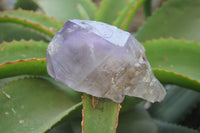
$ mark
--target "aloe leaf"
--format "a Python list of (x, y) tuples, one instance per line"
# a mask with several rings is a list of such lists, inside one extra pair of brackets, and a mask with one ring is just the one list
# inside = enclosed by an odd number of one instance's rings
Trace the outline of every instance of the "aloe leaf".
[(38, 76), (36, 75), (44, 76), (48, 76), (48, 74), (46, 68), (46, 59), (29, 59), (25, 60), (20, 60), (12, 62), (2, 64), (1, 66), (0, 64), (0, 70), (1, 76), (0, 74), (0, 79), (3, 78), (12, 77), (10, 76), (27, 75), (33, 75)]
[(38, 75), (47, 75), (46, 64), (46, 58), (45, 60), (46, 55), (47, 43), (40, 41), (41, 42), (33, 41), (28, 41), (20, 40), (22, 41), (4, 42), (4, 43), (0, 45), (0, 70), (0, 78), (5, 78), (5, 77), (21, 75), (25, 74)]
[[(93, 20), (96, 12), (97, 12), (97, 8), (95, 4), (94, 4), (92, 0), (77, 0), (77, 2), (81, 7), (82, 5), (82, 8), (83, 10), (78, 9), (80, 15), (81, 13), (82, 14), (82, 11), (85, 10), (85, 15), (87, 12), (88, 16), (88, 19)], [(81, 16), (81, 18), (84, 19), (84, 15), (82, 15)]]
[[(59, 87), (59, 89), (64, 91), (70, 95), (74, 97), (70, 97), (74, 100), (72, 101), (80, 102), (81, 100), (82, 93), (75, 91), (67, 86), (59, 82), (52, 78), (49, 77), (39, 76), (47, 80), (53, 84)], [(75, 116), (78, 116), (78, 113), (79, 115), (80, 113), (79, 117), (80, 115), (81, 117), (81, 112), (81, 111), (77, 113), (76, 111), (75, 114), (76, 112)], [(81, 107), (80, 109), (82, 109)]]
[(109, 24), (113, 24), (112, 23), (116, 18), (118, 15), (118, 14), (123, 8), (124, 7), (126, 6), (126, 2), (129, 2), (130, 0), (127, 1), (123, 0), (103, 0), (100, 5), (100, 7), (95, 16), (95, 20), (104, 22)]
[(166, 86), (168, 92), (164, 100), (160, 103), (156, 103), (152, 105), (149, 109), (149, 111), (152, 117), (160, 120), (174, 123), (178, 123), (185, 118), (185, 116), (193, 110), (200, 101), (200, 94), (194, 91), (175, 86), (169, 85), (171, 86)]
[(178, 39), (183, 38), (187, 40), (196, 40), (200, 41), (199, 33), (200, 29), (200, 24), (199, 17), (200, 7), (199, 9), (200, 4), (200, 0), (193, 0), (191, 3), (191, 0), (169, 0), (159, 9), (150, 17), (149, 17), (145, 23), (136, 35), (136, 38), (140, 41), (150, 40), (153, 38), (157, 39), (161, 37), (166, 38), (170, 37), (171, 36)]
[(0, 13), (0, 15), (1, 17), (6, 16), (13, 18), (16, 18), (29, 21), (33, 23), (36, 23), (40, 25), (45, 28), (49, 29), (55, 33), (58, 32), (58, 29), (59, 31), (61, 27), (62, 29), (63, 24), (64, 23), (57, 20), (53, 17), (50, 17), (45, 15), (41, 13), (37, 13), (32, 11), (23, 10), (19, 9), (17, 10), (5, 11)]
[[(63, 118), (60, 122), (56, 123), (48, 132), (49, 133), (63, 133), (66, 131), (61, 129), (64, 129), (69, 128), (70, 124), (71, 126), (69, 130), (70, 130), (69, 133), (72, 129), (73, 133), (80, 133), (81, 131), (81, 115), (80, 117), (82, 106), (81, 106), (79, 107), (74, 111), (73, 112), (72, 114), (68, 115), (67, 115), (64, 117)], [(120, 115), (126, 113), (126, 111), (130, 110), (131, 109), (136, 106), (139, 102), (143, 101), (143, 100), (138, 98), (132, 97), (126, 97), (123, 103), (122, 102), (122, 107), (120, 111)], [(69, 90), (66, 92), (68, 93), (72, 93), (73, 95), (73, 97), (77, 97), (77, 94), (74, 95), (72, 92), (68, 92)], [(72, 116), (73, 116), (74, 116), (73, 118)], [(72, 118), (71, 120), (71, 116)]]
[(140, 105), (137, 105), (131, 110), (122, 114), (120, 114), (119, 119), (119, 125), (117, 131), (117, 133), (157, 133), (158, 129), (156, 125), (149, 115), (147, 111)]
[[(66, 21), (70, 19), (84, 19), (85, 17), (85, 13), (83, 16), (82, 12), (84, 9), (84, 12), (88, 15), (89, 19), (94, 19), (94, 15), (97, 10), (96, 6), (92, 2), (91, 0), (55, 0), (35, 0), (48, 16), (54, 16), (58, 19), (65, 22)], [(82, 9), (79, 8), (81, 5)]]
[(46, 50), (48, 45), (49, 44), (42, 41), (32, 41), (34, 40), (26, 41), (23, 40), (19, 41), (5, 42), (0, 45), (0, 64), (2, 64), (6, 62), (11, 62), (22, 59), (39, 58), (45, 58), (46, 56)]
[(14, 6), (14, 9), (18, 9), (19, 8), (27, 10), (31, 10), (36, 11), (38, 8), (39, 10), (39, 7), (37, 3), (32, 0), (17, 0)]
[(39, 13), (35, 13), (30, 11), (26, 11), (19, 9), (20, 10), (16, 10), (3, 12), (0, 13), (0, 22), (10, 22), (20, 24), (30, 28), (32, 28), (50, 36), (51, 37), (53, 37), (56, 32), (62, 27), (63, 23), (56, 20), (57, 19), (51, 18), (49, 17)]
[(156, 120), (155, 119), (155, 123), (158, 125), (159, 129), (159, 132), (157, 133), (199, 133), (199, 131), (185, 127), (182, 126), (169, 123)]
[[(70, 121), (65, 121), (64, 123), (60, 123), (58, 126), (58, 127), (51, 129), (45, 133), (67, 133), (65, 132), (70, 133), (74, 133), (71, 126)], [(79, 133), (81, 133), (80, 131)]]
[(160, 40), (155, 40), (149, 41), (143, 44), (146, 50), (146, 55), (154, 71), (156, 77), (163, 83), (169, 83), (174, 84), (193, 89), (197, 91), (200, 91), (200, 57), (199, 59), (200, 51), (200, 44), (196, 42), (192, 42), (183, 40), (167, 39), (158, 39)]
[(81, 133), (81, 116), (80, 116), (81, 114), (82, 106), (78, 106), (74, 109), (76, 110), (71, 111), (70, 113), (65, 115), (66, 116), (62, 118), (62, 120), (55, 124), (52, 128), (47, 131), (47, 133), (67, 133), (65, 132), (70, 133)]
[(27, 79), (22, 79), (15, 81), (11, 82), (0, 89), (0, 102), (5, 104), (0, 106), (0, 117), (1, 115), (0, 124), (0, 130), (6, 133), (15, 132), (27, 132), (32, 133), (39, 132), (43, 132), (47, 130), (52, 127), (55, 123), (62, 119), (65, 115), (70, 113), (72, 111), (81, 104), (72, 100), (70, 95), (58, 89), (59, 87), (46, 80), (42, 79), (35, 78)]
[(81, 116), (82, 102), (79, 102), (79, 103), (73, 106), (68, 113), (64, 114), (63, 115), (61, 119), (59, 121), (55, 122), (53, 126), (47, 130), (45, 131), (48, 133), (65, 133), (67, 130), (67, 132), (71, 132), (74, 133), (74, 128), (73, 130), (72, 122), (76, 122), (76, 126), (80, 129), (77, 130), (82, 131), (80, 130), (81, 128)]
[(48, 41), (50, 40), (48, 39), (47, 39), (46, 35), (34, 31), (29, 29), (28, 28), (18, 24), (12, 23), (0, 23), (0, 43), (4, 41), (7, 41), (18, 40), (18, 41), (22, 39), (28, 40), (33, 39), (37, 41), (43, 40), (47, 42)]
[(82, 128), (81, 130), (81, 124), (80, 126), (81, 119), (79, 118), (75, 119), (74, 119), (70, 122), (73, 132), (74, 133), (81, 133)]
[(143, 8), (144, 6), (144, 12), (146, 17), (147, 17), (151, 16), (152, 12), (151, 13), (151, 8), (152, 0), (145, 0), (144, 4)]
[(83, 102), (82, 119), (82, 133), (105, 133), (115, 133), (118, 123), (118, 117), (120, 108), (120, 104), (118, 104), (107, 99), (98, 99), (86, 94), (84, 94), (82, 100), (83, 98)]
[(133, 17), (138, 9), (145, 1), (146, 0), (133, 0), (129, 2), (127, 2), (127, 6), (123, 9), (114, 22), (114, 25), (124, 30), (128, 30), (129, 26), (130, 23)]
[(137, 105), (139, 103), (145, 100), (143, 100), (143, 99), (131, 96), (125, 96), (125, 98), (123, 102), (121, 104), (122, 108), (120, 109), (120, 113), (126, 112), (127, 111), (131, 109)]
[[(117, 133), (157, 133), (158, 129), (156, 125), (149, 115), (147, 111), (141, 106), (143, 105), (138, 105), (126, 112), (120, 113), (119, 118), (119, 122), (117, 130)], [(59, 124), (61, 125), (57, 125), (57, 128), (52, 128), (53, 131), (55, 131), (50, 133), (64, 133), (64, 131), (62, 131), (58, 130), (64, 128), (69, 125), (67, 124), (70, 123), (73, 131), (73, 133), (81, 133), (81, 118), (74, 118), (76, 119), (66, 120)], [(107, 120), (103, 122), (99, 125), (105, 124)], [(98, 130), (94, 131), (97, 132), (98, 132)], [(107, 117), (110, 118), (110, 117), (111, 116)], [(95, 116), (94, 118), (96, 118)], [(123, 109), (123, 106), (122, 107)], [(58, 132), (55, 132), (56, 131)]]
[(29, 21), (16, 18), (12, 18), (7, 16), (4, 16), (0, 17), (0, 22), (10, 22), (20, 24), (25, 26), (26, 27), (30, 27), (43, 33), (49, 35), (47, 36), (53, 37), (54, 35), (54, 33), (53, 33), (49, 30), (40, 26), (40, 25), (33, 23), (29, 22)]

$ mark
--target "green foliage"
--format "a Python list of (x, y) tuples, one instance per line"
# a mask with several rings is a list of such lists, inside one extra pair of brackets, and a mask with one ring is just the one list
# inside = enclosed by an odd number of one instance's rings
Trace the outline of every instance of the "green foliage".
[(188, 127), (183, 127), (179, 125), (171, 124), (169, 123), (156, 120), (155, 122), (158, 126), (159, 128), (159, 132), (157, 133), (200, 133), (197, 131), (192, 129), (186, 128)]
[[(179, 122), (190, 112), (195, 108), (200, 101), (200, 93), (197, 93), (193, 91), (189, 90), (176, 86), (169, 86), (167, 95), (164, 100), (160, 103), (155, 103), (154, 106), (153, 104), (149, 110), (154, 119), (164, 120), (168, 122), (173, 122), (171, 123)], [(183, 102), (185, 106), (182, 105)], [(177, 102), (174, 102), (175, 101)]]
[[(97, 13), (95, 19), (95, 20), (100, 21), (102, 21), (109, 24), (113, 24), (118, 27), (124, 30), (128, 30), (129, 25), (131, 21), (131, 20), (139, 7), (143, 4), (145, 0), (129, 0), (125, 1), (121, 0), (106, 0), (102, 1), (100, 8)], [(115, 5), (113, 8), (113, 3), (115, 3)], [(112, 10), (110, 10), (110, 7), (112, 7)]]
[(94, 15), (97, 9), (93, 3), (89, 0), (54, 0), (41, 0), (37, 1), (39, 5), (47, 15), (51, 16), (55, 16), (58, 19), (63, 21), (67, 21), (69, 19), (83, 19), (86, 17), (84, 16), (86, 15), (82, 16), (82, 12), (84, 11), (90, 19), (94, 19)]
[(46, 68), (46, 64), (45, 53), (48, 44), (44, 42), (40, 41), (41, 42), (31, 41), (23, 41), (22, 39), (22, 41), (4, 42), (4, 43), (0, 45), (0, 70), (0, 74), (1, 72), (0, 78), (3, 78), (13, 76), (21, 75), (25, 74), (38, 75), (47, 75)]
[[(113, 20), (114, 21), (118, 14), (123, 8), (126, 4), (126, 1), (118, 0), (103, 0), (100, 6), (100, 8), (97, 12), (95, 18), (95, 20), (104, 22), (110, 24), (112, 24)], [(115, 3), (115, 6), (113, 6), (113, 3)], [(112, 10), (109, 9), (112, 8)]]
[(136, 38), (140, 41), (142, 41), (154, 39), (159, 39), (160, 37), (167, 38), (171, 37), (171, 36), (178, 39), (184, 38), (187, 40), (196, 40), (200, 41), (199, 33), (200, 29), (200, 24), (199, 17), (200, 7), (199, 9), (200, 4), (200, 0), (193, 0), (191, 3), (191, 0), (168, 0), (168, 2), (164, 3), (162, 7), (163, 8), (158, 9), (151, 17), (149, 17), (145, 23), (136, 35)]
[(39, 7), (37, 3), (32, 0), (17, 0), (17, 2), (15, 4), (14, 9), (18, 9), (19, 8), (27, 10), (34, 10), (34, 11), (38, 9)]
[[(5, 42), (0, 45), (1, 52), (0, 53), (0, 64), (2, 64), (6, 62), (13, 62), (17, 60), (29, 59), (34, 58), (44, 58), (46, 57), (45, 52), (47, 48), (48, 45), (49, 44), (42, 41), (32, 41), (34, 40), (26, 41), (23, 40), (19, 41)], [(10, 54), (11, 53), (13, 54)]]
[[(110, 100), (104, 99), (99, 99), (86, 94), (84, 94), (82, 100), (83, 98), (83, 103), (82, 118), (83, 116), (82, 123), (82, 131), (86, 133), (95, 133), (93, 132), (100, 133), (104, 132), (107, 133), (115, 133), (118, 123), (118, 117), (120, 108), (120, 104), (118, 104)], [(91, 126), (92, 125), (94, 126)]]
[(28, 40), (32, 39), (38, 41), (43, 40), (47, 42), (48, 41), (49, 41), (44, 35), (38, 32), (33, 31), (28, 28), (21, 25), (20, 25), (13, 23), (0, 23), (0, 43), (4, 41), (9, 41), (9, 42), (13, 40), (18, 40), (18, 41), (22, 39)]
[[(180, 132), (191, 133), (197, 133), (198, 131), (164, 122), (165, 121), (172, 122), (177, 124), (181, 122), (187, 115), (200, 101), (199, 97), (200, 85), (200, 52), (199, 36), (200, 32), (199, 22), (200, 2), (197, 0), (192, 1), (186, 0), (169, 0), (151, 16), (151, 0), (102, 0), (100, 6), (96, 7), (94, 3), (90, 0), (18, 0), (14, 8), (22, 7), (23, 9), (34, 10), (38, 9), (45, 14), (22, 10), (22, 9), (0, 12), (0, 104), (0, 132), (7, 133), (14, 132), (27, 133), (25, 132), (70, 133), (80, 133), (82, 129), (84, 133), (95, 132), (115, 132), (116, 128), (118, 133), (126, 132), (155, 133), (176, 133)], [(143, 3), (145, 13), (148, 17), (145, 23), (136, 34), (136, 38), (141, 41), (146, 50), (146, 55), (151, 65), (155, 76), (164, 84), (174, 84), (182, 87), (175, 87), (167, 85), (168, 94), (163, 102), (152, 104), (148, 110), (144, 109), (144, 103), (142, 99), (127, 96), (121, 106), (107, 99), (97, 99), (85, 94), (81, 103), (81, 94), (56, 81), (48, 76), (46, 68), (46, 50), (50, 40), (61, 28), (67, 19), (85, 19), (101, 21), (112, 24), (127, 31), (131, 21), (138, 9)], [(81, 119), (81, 109), (83, 108), (82, 113), (83, 117)], [(34, 2), (34, 6), (30, 7), (31, 6)]]
[(77, 106), (75, 101), (71, 99), (69, 94), (59, 90), (57, 86), (48, 81), (44, 79), (36, 78), (28, 78), (24, 79), (20, 79), (16, 81), (13, 81), (1, 88), (0, 99), (1, 103), (4, 103), (4, 106), (0, 106), (0, 112), (1, 116), (0, 123), (0, 127), (1, 131), (6, 132), (43, 132), (50, 128), (54, 123), (58, 121), (64, 116), (73, 110), (72, 106)]
[(131, 110), (124, 114), (120, 115), (119, 120), (119, 126), (117, 130), (118, 133), (125, 133), (123, 132), (130, 133), (157, 133), (158, 129), (158, 128), (142, 105), (137, 105), (137, 106), (131, 109)]
[(9, 11), (0, 13), (0, 22), (8, 22), (20, 24), (30, 28), (32, 28), (50, 36), (51, 37), (53, 37), (56, 32), (62, 27), (63, 23), (60, 22), (51, 17), (51, 18), (41, 14), (32, 12), (30, 11), (16, 10), (18, 11)]
[(45, 15), (40, 13), (36, 13), (31, 11), (27, 11), (19, 9), (18, 10), (8, 11), (2, 12), (0, 15), (1, 17), (5, 17), (7, 16), (9, 18), (14, 18), (22, 20), (26, 21), (24, 20), (26, 20), (30, 22), (38, 24), (43, 27), (50, 30), (51, 31), (55, 33), (57, 33), (61, 28), (63, 24), (63, 22), (59, 21), (52, 17), (49, 17)]
[[(192, 42), (184, 40), (166, 39), (158, 39), (160, 40), (155, 40), (149, 41), (143, 44), (146, 50), (146, 55), (153, 69), (165, 72), (168, 72), (169, 74), (163, 75), (158, 74), (161, 72), (156, 71), (155, 74), (159, 80), (161, 78), (160, 82), (167, 83), (176, 84), (181, 86), (191, 88), (200, 91), (200, 57), (199, 59), (200, 51), (200, 44), (196, 42)], [(174, 79), (173, 76), (170, 76), (170, 73), (173, 75), (175, 74), (178, 76)], [(191, 71), (186, 71), (188, 69)]]
[(0, 66), (0, 71), (1, 73), (0, 78), (5, 78), (13, 76), (24, 75), (33, 75), (38, 76), (36, 75), (45, 76), (49, 76), (47, 75), (46, 64), (46, 60), (44, 59), (28, 59), (26, 60), (20, 60), (13, 62), (8, 62), (1, 65)]
[(146, 17), (147, 17), (151, 16), (152, 12), (151, 11), (152, 0), (146, 0), (144, 3), (144, 12)]
[(114, 25), (124, 30), (128, 30), (130, 23), (133, 17), (138, 9), (141, 5), (142, 4), (143, 4), (145, 0), (133, 0), (129, 2), (127, 2), (127, 5), (122, 11), (117, 18), (114, 23)]

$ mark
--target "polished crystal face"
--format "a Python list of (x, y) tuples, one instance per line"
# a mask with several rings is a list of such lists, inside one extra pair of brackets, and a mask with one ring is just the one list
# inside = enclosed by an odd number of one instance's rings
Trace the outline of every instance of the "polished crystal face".
[(138, 97), (145, 99), (151, 102), (160, 101), (163, 99), (166, 93), (165, 90), (158, 80), (154, 77), (149, 64), (145, 55), (145, 49), (130, 33), (123, 31), (115, 27), (101, 22), (81, 20), (70, 20), (64, 24), (63, 28), (57, 33), (50, 43), (47, 50), (47, 68), (49, 75), (58, 81), (77, 91), (86, 93), (98, 97), (108, 98), (118, 103), (121, 103), (126, 95)]

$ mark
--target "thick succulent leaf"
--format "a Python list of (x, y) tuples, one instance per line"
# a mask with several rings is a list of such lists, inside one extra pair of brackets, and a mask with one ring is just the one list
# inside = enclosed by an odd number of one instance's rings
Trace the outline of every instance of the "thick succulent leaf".
[[(79, 107), (69, 115), (67, 115), (64, 117), (63, 118), (60, 122), (56, 123), (48, 132), (49, 133), (62, 133), (66, 132), (65, 128), (66, 129), (69, 129), (67, 130), (70, 133), (73, 131), (73, 133), (81, 133), (81, 114), (80, 116), (81, 112), (82, 106), (81, 106)], [(141, 103), (142, 99), (131, 97), (127, 97), (126, 95), (126, 97), (123, 103), (122, 102), (122, 107), (120, 111), (120, 115), (121, 115), (128, 110), (129, 110), (136, 106), (140, 101)], [(73, 94), (73, 98), (79, 96), (76, 94), (73, 93), (75, 92), (69, 92), (70, 88), (69, 90), (67, 90), (67, 93)], [(74, 99), (76, 100), (79, 98)], [(65, 91), (66, 91), (66, 89), (64, 89)], [(71, 118), (72, 116), (72, 120)]]
[(114, 22), (114, 25), (124, 30), (128, 30), (129, 26), (130, 23), (137, 10), (145, 1), (146, 0), (133, 0), (129, 2), (127, 2), (127, 6), (123, 9)]
[[(156, 125), (147, 112), (141, 105), (137, 105), (137, 106), (133, 108), (130, 111), (122, 113), (119, 116), (119, 124), (117, 128), (117, 133), (157, 133), (158, 129)], [(76, 119), (67, 120), (63, 121), (63, 122), (56, 126), (56, 128), (52, 128), (53, 131), (49, 133), (64, 133), (64, 131), (58, 129), (62, 129), (65, 128), (69, 126), (69, 122), (71, 125), (71, 129), (72, 127), (73, 132), (69, 131), (69, 133), (81, 133), (81, 118), (74, 118)], [(101, 123), (101, 125), (105, 123), (106, 123), (107, 120), (105, 120), (105, 121)], [(97, 130), (94, 132), (98, 132)], [(110, 116), (107, 117), (110, 118)], [(123, 109), (123, 106), (122, 107)], [(144, 127), (146, 128), (143, 128)]]
[[(69, 119), (66, 119), (60, 122), (54, 127), (48, 131), (46, 132), (49, 133), (67, 133), (65, 132), (70, 133), (80, 133), (82, 132), (81, 125), (81, 117), (77, 118)], [(80, 113), (81, 115), (81, 110)], [(69, 118), (68, 115), (67, 117)]]
[[(46, 132), (47, 133), (74, 133), (71, 126), (70, 121), (66, 121), (62, 123), (59, 123), (56, 128), (53, 128)], [(81, 133), (80, 131), (79, 133)]]
[(10, 77), (8, 78), (0, 79), (0, 88), (1, 88), (6, 84), (7, 84), (12, 81), (19, 80), (17, 79), (22, 79), (26, 77), (26, 78), (31, 77), (26, 75), (22, 75), (20, 76)]
[[(59, 128), (58, 129), (54, 129), (47, 132), (48, 133), (67, 133), (65, 132), (70, 133), (74, 133), (71, 126), (69, 122), (65, 122), (67, 123), (62, 123), (65, 125), (59, 125)], [(81, 133), (80, 131), (79, 133)], [(79, 122), (79, 124), (80, 124), (80, 123)]]
[(74, 133), (81, 133), (81, 129), (82, 131), (81, 127), (80, 122), (81, 124), (81, 119), (79, 118), (75, 119), (74, 119), (70, 122), (73, 132)]
[(191, 0), (168, 0), (167, 2), (150, 17), (148, 19), (146, 22), (138, 32), (136, 36), (136, 37), (139, 41), (152, 40), (150, 39), (155, 38), (157, 39), (161, 37), (167, 38), (171, 36), (179, 39), (184, 37), (185, 39), (190, 40), (196, 40), (200, 41), (200, 23), (199, 19), (200, 11), (199, 5), (200, 7), (200, 1), (198, 0), (193, 0), (191, 3)]
[(46, 68), (46, 59), (28, 59), (26, 60), (20, 60), (12, 62), (2, 64), (1, 66), (0, 64), (0, 79), (3, 78), (12, 77), (10, 76), (27, 75), (33, 75), (38, 76), (36, 75), (44, 76), (48, 76), (48, 74)]
[[(82, 93), (75, 91), (72, 89), (61, 83), (50, 77), (39, 76), (47, 80), (53, 84), (54, 84), (59, 87), (59, 89), (63, 90), (69, 94), (69, 95), (73, 96), (72, 99), (77, 102), (80, 102), (81, 100)], [(80, 112), (76, 113), (78, 112), (73, 112), (73, 115), (77, 116), (81, 116), (81, 111)], [(81, 107), (82, 108), (77, 108), (81, 110), (83, 108)]]
[(14, 6), (14, 9), (18, 9), (19, 8), (27, 10), (32, 10), (37, 11), (35, 10), (39, 9), (39, 7), (37, 3), (35, 1), (31, 0), (17, 0)]
[(11, 62), (22, 59), (39, 58), (45, 58), (46, 56), (46, 50), (48, 45), (49, 44), (42, 41), (32, 41), (34, 40), (26, 41), (23, 40), (19, 41), (5, 42), (0, 45), (0, 64), (2, 64), (6, 62)]
[(156, 125), (147, 112), (141, 105), (137, 105), (131, 110), (122, 114), (120, 114), (119, 119), (119, 124), (117, 129), (117, 133), (157, 133), (158, 129)]
[(123, 8), (124, 7), (126, 6), (126, 2), (133, 1), (131, 0), (126, 1), (124, 0), (103, 0), (101, 3), (100, 7), (95, 16), (95, 20), (104, 22), (109, 24), (113, 24), (112, 23), (116, 18), (118, 15), (118, 14)]
[(14, 132), (30, 132), (28, 133), (37, 132), (44, 132), (57, 122), (64, 116), (72, 111), (81, 104), (72, 100), (70, 95), (58, 89), (59, 87), (44, 79), (38, 79), (32, 78), (34, 79), (21, 79), (10, 83), (6, 85), (0, 89), (0, 102), (4, 104), (0, 106), (0, 117), (1, 115), (0, 124), (0, 128), (1, 132), (7, 133)]
[(57, 30), (61, 30), (59, 29), (62, 28), (63, 24), (63, 22), (61, 22), (52, 17), (47, 16), (41, 13), (37, 13), (32, 11), (28, 11), (19, 9), (17, 10), (16, 10), (1, 12), (0, 15), (1, 17), (6, 16), (10, 17), (11, 18), (16, 18), (29, 21), (33, 23), (36, 23), (42, 26), (43, 27), (48, 29), (55, 33), (59, 31)]
[[(81, 133), (81, 114), (82, 106), (77, 106), (77, 108), (68, 114), (65, 115), (65, 118), (64, 118), (53, 126), (52, 128), (47, 131), (47, 133), (67, 133), (65, 132), (70, 133)], [(79, 113), (78, 115), (76, 114)]]
[(51, 16), (55, 16), (58, 19), (65, 22), (66, 21), (70, 19), (86, 19), (86, 17), (87, 15), (89, 19), (94, 19), (94, 15), (97, 10), (96, 6), (92, 2), (91, 0), (55, 0), (34, 0), (37, 2), (47, 15)]
[(89, 96), (91, 95), (84, 94), (82, 99), (83, 101), (82, 120), (82, 132), (85, 133), (115, 133), (118, 123), (118, 117), (120, 108), (120, 104), (118, 104), (107, 99), (98, 99), (95, 97)]
[(3, 12), (0, 13), (0, 22), (8, 22), (20, 24), (30, 28), (32, 28), (50, 36), (51, 37), (53, 37), (56, 32), (62, 27), (63, 23), (51, 17), (46, 16), (42, 14), (33, 12), (31, 11), (26, 11), (19, 9), (20, 10), (16, 10)]
[(163, 83), (167, 83), (176, 84), (185, 87), (200, 91), (200, 60), (199, 55), (200, 57), (200, 44), (196, 42), (191, 42), (183, 40), (167, 39), (158, 39), (160, 40), (155, 40), (149, 41), (143, 44), (146, 50), (146, 55), (154, 71), (156, 77)]
[(126, 112), (127, 111), (131, 109), (137, 105), (139, 103), (145, 100), (141, 99), (143, 98), (139, 98), (131, 96), (126, 96), (124, 100), (121, 104), (122, 108), (120, 109), (120, 113)]
[[(119, 124), (117, 129), (117, 133), (121, 133), (128, 132), (126, 133), (133, 132), (137, 132), (142, 130), (143, 132), (140, 133), (153, 133), (158, 130), (155, 124), (151, 119), (146, 111), (140, 106), (137, 106), (131, 109), (133, 110), (130, 111), (121, 113), (119, 116)], [(75, 118), (68, 120), (68, 119), (61, 121), (61, 123), (50, 130), (52, 132), (47, 132), (50, 133), (64, 133), (64, 131), (60, 129), (62, 129), (67, 128), (70, 124), (73, 131), (73, 132), (70, 129), (69, 133), (77, 133), (81, 133), (81, 118)], [(147, 126), (147, 129), (144, 130), (140, 129), (138, 129), (142, 127), (143, 126)], [(122, 108), (123, 110), (123, 105)], [(107, 121), (103, 122), (104, 123)], [(101, 124), (102, 126), (102, 123)]]
[[(88, 19), (93, 20), (96, 12), (97, 12), (97, 8), (96, 5), (91, 1), (93, 0), (77, 0), (77, 4), (76, 2), (75, 7), (76, 5), (79, 12), (80, 16), (81, 14), (81, 19), (86, 19), (86, 17), (85, 17), (87, 13)], [(83, 13), (84, 12), (86, 13)]]
[(146, 17), (152, 16), (151, 15), (151, 10), (152, 0), (145, 0), (143, 8), (144, 8), (144, 12)]
[(38, 41), (41, 40), (48, 41), (47, 37), (45, 35), (38, 32), (36, 32), (33, 30), (28, 29), (28, 28), (18, 24), (12, 23), (0, 23), (0, 43), (4, 41), (20, 40), (23, 39), (28, 40), (33, 39)]
[(159, 132), (157, 133), (199, 133), (199, 131), (185, 127), (182, 126), (169, 123), (156, 120), (155, 119), (155, 123), (158, 125), (159, 129)]
[(200, 101), (200, 93), (196, 93), (195, 91), (189, 90), (176, 86), (168, 85), (166, 87), (168, 91), (168, 92), (164, 100), (160, 103), (156, 103), (152, 105), (149, 109), (149, 111), (152, 117), (157, 119), (174, 123), (178, 123), (185, 118), (185, 116), (193, 110)]
[(20, 40), (22, 41), (5, 42), (0, 45), (0, 58), (0, 78), (5, 78), (5, 77), (21, 75), (25, 74), (38, 75), (47, 75), (46, 64), (46, 58), (45, 60), (46, 55), (46, 51), (48, 44), (44, 42), (40, 41), (41, 42), (31, 41), (26, 41)]
[[(53, 126), (46, 131), (48, 133), (74, 133), (75, 130), (81, 131), (81, 114), (82, 106), (82, 102), (79, 102), (79, 103), (75, 105), (70, 109), (69, 113), (67, 113), (63, 115), (61, 120), (57, 121)], [(75, 126), (79, 129), (74, 129), (75, 127)], [(75, 124), (77, 125), (74, 125)]]

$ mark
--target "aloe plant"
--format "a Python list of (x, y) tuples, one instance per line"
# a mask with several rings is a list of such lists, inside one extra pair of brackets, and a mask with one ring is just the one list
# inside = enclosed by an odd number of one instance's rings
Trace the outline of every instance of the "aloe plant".
[[(24, 133), (38, 133), (42, 132), (53, 133), (61, 133), (65, 132), (74, 133), (106, 132), (110, 133), (115, 132), (120, 133), (124, 132), (139, 133), (168, 133), (172, 132), (177, 133), (197, 133), (200, 125), (192, 126), (185, 126), (180, 123), (194, 123), (187, 118), (194, 108), (199, 108), (200, 98), (200, 41), (200, 25), (199, 19), (200, 9), (200, 0), (169, 0), (165, 3), (156, 11), (152, 15), (151, 11), (150, 0), (130, 0), (126, 1), (120, 0), (103, 0), (98, 8), (91, 0), (40, 0), (36, 1), (31, 0), (27, 3), (34, 3), (34, 10), (40, 9), (41, 13), (20, 9), (9, 11), (0, 12), (0, 99), (0, 132), (7, 133), (17, 132)], [(114, 25), (124, 30), (128, 30), (131, 21), (139, 7), (143, 6), (147, 18), (145, 22), (136, 33), (133, 33), (137, 40), (141, 42), (146, 50), (146, 55), (151, 65), (154, 74), (166, 88), (167, 92), (166, 98), (160, 103), (150, 104), (139, 98), (126, 96), (124, 101), (120, 105), (107, 99), (100, 99), (75, 91), (68, 87), (56, 81), (49, 76), (46, 69), (46, 52), (48, 44), (55, 35), (62, 27), (67, 20), (74, 19), (84, 19), (100, 21)], [(24, 3), (22, 0), (18, 0), (15, 7), (20, 7), (26, 9), (32, 9), (29, 4)], [(149, 109), (145, 109), (146, 105), (150, 105)]]

